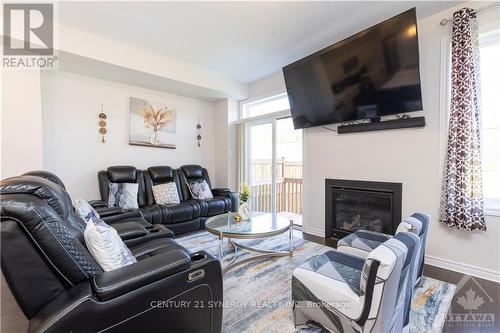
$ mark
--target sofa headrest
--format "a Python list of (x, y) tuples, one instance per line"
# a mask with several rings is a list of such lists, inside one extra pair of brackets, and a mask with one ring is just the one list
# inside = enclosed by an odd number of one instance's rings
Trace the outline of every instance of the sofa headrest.
[(3, 180), (0, 184), (0, 194), (27, 194), (36, 196), (45, 201), (54, 209), (61, 218), (66, 219), (70, 208), (72, 208), (70, 198), (66, 191), (58, 185), (47, 179), (36, 176), (27, 175), (25, 176), (14, 177)]
[[(74, 214), (70, 198), (66, 191), (60, 186), (47, 179), (36, 176), (21, 176), (5, 179), (0, 182), (0, 198), (1, 202), (0, 209), (2, 216), (6, 216), (23, 226), (26, 234), (44, 256), (49, 259), (50, 265), (54, 267), (54, 271), (66, 284), (71, 285), (90, 278), (102, 272), (102, 270), (86, 249), (83, 234), (70, 220)], [(23, 251), (22, 247), (20, 242), (19, 251)], [(2, 240), (4, 231), (2, 228)]]
[(203, 170), (201, 166), (197, 165), (186, 165), (181, 167), (187, 179), (203, 178)]
[(153, 182), (173, 181), (174, 175), (172, 168), (168, 166), (154, 166), (148, 168), (148, 171)]
[(42, 170), (35, 170), (33, 171), (27, 172), (22, 175), (42, 177), (49, 180), (57, 184), (63, 188), (65, 190), (65, 186), (61, 179), (56, 175), (48, 171)]
[(136, 172), (136, 168), (132, 166), (112, 166), (107, 169), (108, 179), (109, 177), (110, 182), (115, 183), (125, 183), (136, 182), (137, 177)]

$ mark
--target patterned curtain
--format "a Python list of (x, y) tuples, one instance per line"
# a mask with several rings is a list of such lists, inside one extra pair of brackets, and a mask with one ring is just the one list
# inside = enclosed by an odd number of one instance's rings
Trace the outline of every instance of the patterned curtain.
[(451, 102), (449, 119), (447, 152), (441, 207), (441, 221), (451, 227), (467, 230), (486, 230), (484, 214), (482, 187), (480, 102), (479, 97), (479, 68), (478, 63), (479, 57), (477, 27), (474, 11), (468, 8), (464, 8), (454, 13), (453, 20), (452, 49)]

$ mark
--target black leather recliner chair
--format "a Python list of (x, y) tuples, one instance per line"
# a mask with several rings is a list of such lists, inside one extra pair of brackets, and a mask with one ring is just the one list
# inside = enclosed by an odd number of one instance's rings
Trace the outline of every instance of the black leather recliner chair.
[(201, 215), (203, 218), (203, 222), (209, 217), (225, 213), (231, 211), (235, 212), (238, 208), (238, 194), (229, 190), (228, 188), (212, 188), (211, 182), (207, 170), (198, 165), (184, 165), (179, 169), (182, 194), (185, 199), (193, 199), (189, 187), (190, 182), (202, 180), (206, 181), (210, 188), (214, 197), (213, 199), (195, 200), (200, 204), (201, 210)]
[(221, 332), (222, 308), (218, 307), (199, 308), (180, 306), (181, 301), (222, 302), (222, 280), (220, 263), (214, 257), (203, 251), (192, 254), (173, 240), (165, 237), (145, 241), (129, 247), (138, 262), (109, 272), (104, 272), (86, 249), (81, 229), (82, 224), (72, 212), (72, 206), (69, 197), (63, 188), (49, 180), (34, 176), (21, 176), (3, 180), (0, 184), (0, 200), (1, 268), (7, 282), (19, 306), (30, 321), (29, 332), (86, 332), (105, 331), (133, 332), (137, 331), (208, 332)]
[(180, 189), (180, 182), (177, 171), (167, 166), (153, 166), (144, 171), (146, 193), (148, 197), (148, 201), (152, 206), (156, 204), (154, 199), (152, 187), (161, 184), (171, 182), (175, 182), (181, 202), (178, 204), (156, 205), (162, 208), (162, 219), (161, 223), (163, 223), (176, 234), (179, 234), (189, 232), (200, 229), (200, 218), (201, 210), (199, 204), (193, 200), (186, 200), (186, 198), (182, 196)]

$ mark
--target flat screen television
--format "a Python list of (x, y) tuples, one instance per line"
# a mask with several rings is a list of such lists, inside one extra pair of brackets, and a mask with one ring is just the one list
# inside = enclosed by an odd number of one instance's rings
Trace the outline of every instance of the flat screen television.
[(284, 76), (293, 120), (295, 128), (304, 128), (335, 123), (342, 123), (364, 119), (378, 118), (382, 116), (422, 110), (422, 104), (419, 65), (419, 54), (416, 15), (416, 10), (413, 8), (328, 47), (283, 68)]

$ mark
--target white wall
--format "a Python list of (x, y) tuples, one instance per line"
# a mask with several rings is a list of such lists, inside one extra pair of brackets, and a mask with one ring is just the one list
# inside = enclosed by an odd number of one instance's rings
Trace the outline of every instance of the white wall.
[(248, 87), (249, 99), (255, 99), (285, 92), (286, 90), (285, 84), (282, 71), (274, 74), (257, 81), (249, 84)]
[(42, 137), (40, 81), (40, 71), (12, 70), (1, 70), (1, 174), (0, 179), (18, 175), (27, 171), (43, 168), (42, 145)]
[(229, 127), (228, 122), (228, 100), (224, 99), (215, 103), (215, 143), (214, 141), (215, 166), (217, 171), (217, 176), (214, 180), (222, 187), (228, 187), (228, 131)]
[(237, 182), (236, 169), (231, 167), (232, 165), (236, 165), (236, 156), (237, 144), (235, 122), (238, 118), (239, 103), (237, 101), (230, 99), (224, 99), (215, 103), (215, 144), (214, 148), (215, 154), (215, 168), (217, 172), (217, 177), (215, 181), (220, 187), (228, 187), (234, 190), (238, 190)]
[[(212, 177), (216, 178), (214, 158), (214, 131), (215, 111), (212, 103), (151, 90), (60, 72), (44, 72), (42, 76), (42, 88), (43, 148), (44, 168), (57, 174), (65, 183), (72, 198), (94, 199), (99, 198), (97, 179), (97, 171), (113, 165), (132, 165), (138, 168), (145, 168), (156, 165), (166, 165), (178, 167), (184, 164), (199, 164), (207, 167)], [(172, 149), (132, 146), (128, 145), (130, 96), (165, 103), (177, 110), (177, 149)], [(98, 132), (98, 117), (101, 103), (107, 116), (108, 132), (105, 138), (106, 143), (102, 144)], [(202, 127), (202, 146), (198, 148), (196, 138), (196, 125), (199, 117)]]
[(228, 162), (227, 166), (228, 172), (228, 186), (231, 190), (235, 191), (239, 191), (239, 182), (237, 173), (237, 169), (231, 166), (237, 165), (237, 160), (238, 144), (236, 124), (235, 124), (239, 117), (239, 102), (235, 100), (229, 99), (228, 102), (228, 131), (227, 135), (228, 143)]
[[(422, 88), (424, 112), (427, 124), (425, 128), (361, 133), (342, 135), (320, 128), (313, 128), (304, 130), (304, 225), (306, 232), (324, 236), (325, 215), (324, 186), (325, 178), (337, 178), (397, 182), (403, 183), (403, 216), (408, 215), (416, 211), (428, 212), (432, 217), (433, 221), (429, 232), (426, 253), (428, 263), (455, 270), (492, 279), (500, 280), (500, 217), (487, 216), (488, 232), (473, 232), (461, 231), (447, 227), (438, 222), (441, 177), (440, 162), (442, 158), (440, 146), (441, 129), (445, 111), (440, 106), (441, 59), (440, 50), (441, 39), (449, 34), (450, 27), (441, 27), (439, 23), (441, 19), (449, 17), (456, 8), (418, 21)], [(278, 73), (249, 85), (250, 99), (284, 91), (283, 73)], [(480, 15), (481, 22), (488, 21), (491, 15)], [(477, 6), (471, 2), (472, 8)]]
[[(40, 87), (41, 81), (39, 71), (12, 70), (1, 70), (1, 89), (1, 172), (0, 179), (18, 175), (27, 171), (38, 169), (43, 169), (42, 140), (41, 101)], [(28, 321), (19, 308), (8, 286), (2, 273), (0, 279), (1, 310), (0, 331), (5, 332), (26, 332), (28, 327)]]

